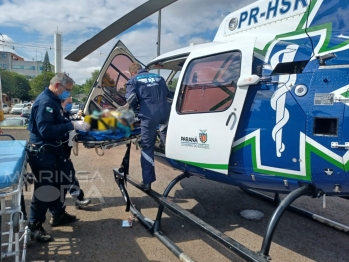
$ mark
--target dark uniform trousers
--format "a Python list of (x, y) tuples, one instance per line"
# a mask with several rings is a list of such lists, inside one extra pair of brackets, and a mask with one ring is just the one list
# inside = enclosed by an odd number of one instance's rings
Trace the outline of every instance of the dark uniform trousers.
[(75, 171), (73, 165), (68, 156), (64, 153), (62, 147), (59, 148), (53, 148), (42, 153), (28, 153), (28, 161), (36, 180), (34, 184), (34, 193), (32, 199), (30, 217), (29, 221), (33, 223), (40, 222), (44, 223), (47, 210), (48, 208), (54, 216), (64, 213), (64, 203), (66, 194), (70, 187), (73, 175), (75, 176)]
[[(172, 97), (172, 95), (169, 91), (163, 78), (157, 74), (149, 73), (144, 69), (139, 70), (137, 75), (133, 76), (126, 84), (127, 88), (125, 97), (130, 105), (136, 111), (139, 104), (140, 110), (138, 116), (141, 120), (141, 144), (142, 148), (141, 157), (141, 162), (143, 182), (146, 184), (150, 184), (156, 180), (154, 165), (154, 149), (159, 125), (164, 125), (168, 123), (170, 112), (170, 105), (167, 99)], [(165, 129), (161, 129), (159, 134), (163, 144), (165, 141)]]
[(64, 143), (63, 147), (64, 149), (65, 154), (68, 156), (69, 160), (67, 163), (68, 166), (69, 164), (70, 176), (69, 180), (66, 180), (67, 184), (68, 182), (67, 186), (69, 185), (68, 191), (71, 196), (75, 199), (82, 201), (84, 198), (84, 192), (80, 187), (80, 185), (78, 180), (76, 177), (76, 173), (72, 162), (70, 158), (72, 147), (69, 146), (68, 143)]

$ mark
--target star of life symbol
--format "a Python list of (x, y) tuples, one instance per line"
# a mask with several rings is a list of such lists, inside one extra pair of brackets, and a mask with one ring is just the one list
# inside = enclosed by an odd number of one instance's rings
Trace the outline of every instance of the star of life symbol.
[[(296, 81), (296, 75), (287, 75), (283, 76), (280, 76), (278, 80), (279, 82), (279, 87), (274, 93), (272, 97), (270, 102), (272, 107), (276, 112), (276, 124), (272, 131), (272, 137), (276, 144), (276, 153), (277, 157), (281, 157), (282, 151), (283, 153), (285, 149), (285, 145), (282, 141), (282, 134), (283, 128), (287, 123), (289, 119), (289, 111), (285, 108), (286, 99), (286, 95), (289, 90), (286, 84), (287, 83)], [(272, 68), (275, 68), (280, 61), (280, 57), (282, 56), (282, 62), (293, 61), (299, 46), (297, 45), (289, 45), (284, 49), (274, 54), (270, 61)]]

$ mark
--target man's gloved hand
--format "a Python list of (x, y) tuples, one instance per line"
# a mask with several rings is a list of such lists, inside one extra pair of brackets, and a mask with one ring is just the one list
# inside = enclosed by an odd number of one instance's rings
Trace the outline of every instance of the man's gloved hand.
[(69, 133), (69, 135), (68, 146), (73, 147), (74, 145), (74, 138), (77, 134), (78, 133), (74, 130), (71, 130)]
[(90, 129), (90, 125), (87, 123), (83, 121), (72, 121), (72, 123), (74, 127), (75, 130), (88, 131)]

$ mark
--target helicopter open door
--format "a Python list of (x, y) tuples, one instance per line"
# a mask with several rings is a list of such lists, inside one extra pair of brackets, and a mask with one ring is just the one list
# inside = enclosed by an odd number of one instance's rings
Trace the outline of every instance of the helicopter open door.
[(226, 174), (228, 173), (228, 164), (232, 146), (249, 86), (249, 82), (258, 82), (259, 77), (251, 75), (252, 71), (253, 54), (255, 38), (243, 41), (224, 43), (196, 50), (191, 53), (186, 61), (177, 85), (175, 97), (173, 101), (166, 141), (166, 157), (173, 159), (195, 166)]
[(130, 64), (134, 62), (138, 62), (131, 53), (121, 41), (118, 41), (106, 60), (90, 92), (84, 108), (84, 114), (91, 114), (94, 110), (100, 111), (104, 109), (115, 109), (126, 104), (125, 94), (126, 92), (126, 87), (125, 85), (131, 76), (128, 70)]

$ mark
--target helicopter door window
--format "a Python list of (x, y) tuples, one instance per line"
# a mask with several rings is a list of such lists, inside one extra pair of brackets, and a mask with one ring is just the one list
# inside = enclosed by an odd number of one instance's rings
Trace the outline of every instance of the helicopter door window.
[(116, 89), (120, 95), (121, 94), (124, 97), (126, 93), (126, 84), (128, 80), (122, 76), (120, 74), (120, 76), (117, 83), (116, 88)]
[(199, 58), (192, 61), (189, 64), (183, 79), (184, 79), (181, 85), (181, 95), (177, 104), (177, 112), (184, 114), (193, 113), (220, 112), (226, 110), (232, 104), (236, 90), (236, 82), (240, 76), (241, 58), (241, 53), (236, 51), (227, 53), (217, 54), (207, 57)]
[(105, 87), (115, 87), (115, 84), (119, 75), (119, 74), (116, 70), (109, 66), (109, 67), (105, 73), (102, 80), (102, 86)]
[(122, 74), (127, 78), (130, 79), (131, 77), (129, 70), (129, 66), (134, 62), (127, 56), (122, 54), (118, 54), (120, 55), (115, 56), (111, 64)]
[(125, 85), (128, 80), (131, 76), (128, 70), (129, 66), (133, 62), (130, 58), (122, 54), (120, 54), (115, 56), (102, 78), (102, 87), (105, 93), (114, 101), (121, 106), (125, 105), (126, 101), (125, 96), (126, 90)]

